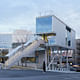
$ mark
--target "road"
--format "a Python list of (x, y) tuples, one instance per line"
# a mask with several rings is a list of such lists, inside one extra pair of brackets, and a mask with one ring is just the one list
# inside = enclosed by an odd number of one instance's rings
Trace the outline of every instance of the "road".
[(0, 70), (0, 80), (80, 80), (80, 73), (67, 73), (53, 72), (47, 72), (45, 73), (41, 71), (29, 70)]

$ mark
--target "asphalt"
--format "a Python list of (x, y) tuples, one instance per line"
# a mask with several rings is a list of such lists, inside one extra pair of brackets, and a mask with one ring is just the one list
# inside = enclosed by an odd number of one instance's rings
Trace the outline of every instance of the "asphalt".
[(55, 72), (46, 72), (44, 73), (43, 71), (33, 70), (0, 70), (0, 80), (80, 80), (80, 73), (79, 72), (77, 73), (69, 73)]

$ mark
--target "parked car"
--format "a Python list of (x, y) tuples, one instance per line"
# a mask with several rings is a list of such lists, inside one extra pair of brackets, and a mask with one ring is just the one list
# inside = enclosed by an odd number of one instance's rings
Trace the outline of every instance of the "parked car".
[(73, 66), (69, 69), (72, 71), (80, 71), (80, 65), (78, 64), (74, 65), (71, 65)]

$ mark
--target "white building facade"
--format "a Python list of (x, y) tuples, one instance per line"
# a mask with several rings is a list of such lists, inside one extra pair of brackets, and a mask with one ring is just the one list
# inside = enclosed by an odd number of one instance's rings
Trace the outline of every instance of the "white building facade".
[(51, 45), (56, 45), (68, 48), (73, 49), (75, 49), (75, 31), (67, 25), (62, 21), (55, 16), (53, 15), (49, 16), (44, 16), (36, 18), (36, 33), (47, 33), (52, 32), (56, 33), (56, 36), (53, 36), (50, 41), (51, 41), (50, 44)]
[[(70, 64), (71, 63), (75, 62), (73, 60), (73, 59), (76, 47), (75, 38), (75, 31), (62, 21), (60, 19), (53, 15), (48, 15), (50, 16), (41, 16), (36, 18), (36, 34), (43, 34), (50, 33), (54, 33), (57, 35), (53, 36), (48, 36), (48, 46), (45, 47), (47, 47), (46, 51), (47, 49), (46, 53), (42, 52), (46, 55), (44, 55), (46, 65), (52, 64), (54, 69), (57, 68), (59, 69), (65, 66), (68, 71)], [(38, 61), (41, 62), (43, 62), (44, 58), (43, 60), (41, 59), (40, 59), (43, 55), (41, 56), (40, 50), (38, 51), (37, 52), (39, 58)], [(54, 60), (54, 61), (51, 60), (55, 59)], [(51, 63), (52, 62), (54, 63)]]

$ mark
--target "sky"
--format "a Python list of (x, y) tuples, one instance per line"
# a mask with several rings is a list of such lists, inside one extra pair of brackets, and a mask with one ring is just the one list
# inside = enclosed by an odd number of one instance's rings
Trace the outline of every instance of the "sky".
[(35, 32), (36, 17), (42, 15), (52, 14), (57, 16), (59, 18), (69, 26), (75, 30), (76, 32), (76, 38), (80, 38), (80, 0), (0, 0), (0, 32), (11, 32), (17, 29), (24, 29), (29, 30)]

